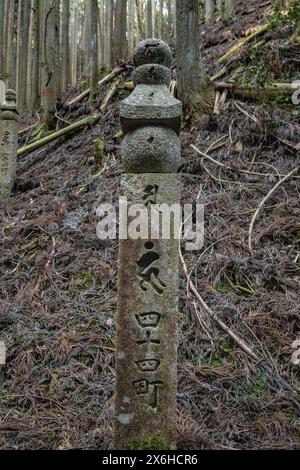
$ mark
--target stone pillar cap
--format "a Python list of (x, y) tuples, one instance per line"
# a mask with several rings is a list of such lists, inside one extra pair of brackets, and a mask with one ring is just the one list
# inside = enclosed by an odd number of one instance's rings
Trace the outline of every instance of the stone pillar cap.
[(151, 38), (142, 41), (137, 45), (133, 53), (133, 60), (135, 67), (147, 64), (158, 64), (170, 68), (172, 61), (172, 54), (168, 44), (159, 39)]

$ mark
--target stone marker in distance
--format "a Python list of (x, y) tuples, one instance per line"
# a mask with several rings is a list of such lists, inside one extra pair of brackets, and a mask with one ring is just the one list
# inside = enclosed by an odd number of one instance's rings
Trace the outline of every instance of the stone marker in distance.
[[(177, 349), (178, 250), (179, 246), (178, 234), (174, 234), (174, 228), (169, 239), (156, 238), (149, 228), (148, 233), (144, 239), (129, 239), (123, 232), (120, 237), (118, 293), (116, 391), (114, 449), (174, 449), (176, 434)], [(143, 204), (148, 215), (155, 204), (180, 204), (180, 177), (176, 173), (180, 163), (180, 152), (179, 137), (182, 109), (181, 103), (169, 94), (171, 55), (169, 47), (162, 40), (148, 39), (139, 44), (134, 53), (135, 70), (132, 76), (136, 87), (130, 96), (120, 104), (120, 120), (125, 135), (122, 148), (122, 157), (126, 173), (123, 178), (121, 192), (127, 199), (128, 208), (131, 204)], [(127, 229), (134, 220), (129, 212)]]
[(17, 161), (17, 138), (18, 116), (16, 105), (16, 93), (12, 90), (7, 89), (5, 96), (5, 103), (0, 103), (0, 199), (10, 196), (15, 180)]

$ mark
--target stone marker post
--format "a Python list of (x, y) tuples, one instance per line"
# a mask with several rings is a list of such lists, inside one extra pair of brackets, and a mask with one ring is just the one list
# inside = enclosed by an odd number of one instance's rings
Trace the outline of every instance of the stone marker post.
[(0, 103), (0, 198), (9, 197), (15, 181), (17, 158), (17, 148), (18, 114), (16, 106), (16, 93), (12, 90), (7, 90), (5, 96), (5, 103)]
[[(116, 405), (114, 449), (175, 449), (176, 430), (177, 349), (178, 244), (178, 233), (171, 224), (171, 234), (163, 239), (159, 234), (162, 227), (158, 205), (165, 204), (169, 206), (180, 203), (180, 176), (176, 174), (180, 161), (180, 147), (178, 135), (180, 131), (182, 106), (169, 92), (171, 76), (171, 50), (162, 40), (148, 39), (140, 43), (135, 50), (133, 80), (136, 87), (130, 96), (120, 104), (120, 120), (125, 135), (122, 148), (122, 155), (125, 171), (121, 189), (124, 207), (120, 211), (120, 233), (118, 299), (116, 377)], [(139, 204), (144, 215), (156, 214), (156, 224), (149, 224), (141, 230), (141, 238), (134, 239), (126, 237), (136, 222), (132, 204)], [(123, 223), (127, 216), (127, 223)]]

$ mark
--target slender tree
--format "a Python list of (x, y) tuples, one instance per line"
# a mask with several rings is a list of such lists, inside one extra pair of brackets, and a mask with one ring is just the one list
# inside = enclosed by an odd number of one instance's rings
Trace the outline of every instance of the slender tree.
[(113, 60), (113, 21), (114, 1), (112, 0), (106, 0), (106, 20), (105, 43), (105, 65), (109, 68), (113, 67), (112, 66)]
[(98, 66), (98, 20), (99, 16), (97, 0), (88, 0), (88, 15), (89, 17), (88, 24), (90, 28), (89, 39), (89, 73), (90, 95), (90, 99), (92, 100), (97, 91), (98, 73), (99, 73)]
[(152, 0), (147, 0), (147, 27), (146, 34), (147, 38), (149, 38), (153, 37), (153, 11)]
[(58, 65), (59, 59), (59, 0), (45, 0), (44, 32), (45, 55), (43, 67), (43, 79), (42, 83), (43, 91), (42, 95), (44, 112), (43, 116), (43, 120), (46, 126), (50, 128), (53, 124), (53, 120), (55, 113), (59, 77), (58, 74), (59, 69)]
[(27, 110), (27, 81), (28, 75), (27, 70), (29, 65), (28, 62), (28, 55), (29, 33), (30, 9), (30, 0), (24, 0), (21, 2), (19, 2), (18, 17), (18, 63), (17, 86), (18, 106), (20, 114), (23, 115)]
[(105, 25), (104, 0), (101, 0), (99, 5), (98, 12), (99, 10), (98, 27), (98, 63), (99, 71), (104, 65), (104, 54), (105, 46), (104, 42), (105, 30)]
[(178, 93), (180, 99), (182, 100), (185, 112), (194, 123), (201, 114), (211, 109), (213, 98), (213, 93), (209, 78), (205, 71), (199, 47), (199, 4), (198, 0), (177, 0), (176, 4), (177, 16), (177, 39), (176, 43), (177, 59)]
[(235, 0), (224, 0), (224, 18), (228, 20), (229, 19), (231, 18), (232, 19), (235, 13)]
[(129, 46), (129, 50), (130, 54), (132, 54), (135, 44), (135, 1), (133, 0), (129, 0), (128, 22), (128, 26)]
[(163, 0), (159, 0), (159, 5), (158, 22), (158, 36), (161, 40), (163, 37), (164, 17), (164, 2)]
[(78, 41), (79, 25), (78, 4), (78, 0), (73, 0), (72, 17), (71, 40), (71, 82), (73, 85), (76, 83), (77, 77), (78, 53)]
[(5, 2), (3, 1), (1, 2), (0, 3), (0, 49), (2, 52), (0, 55), (0, 80), (5, 77), (3, 76), (5, 71), (5, 53), (4, 55), (5, 47), (5, 38), (4, 40), (5, 34)]
[(141, 40), (145, 38), (145, 32), (142, 18), (143, 18), (142, 4), (141, 3), (139, 0), (135, 0), (136, 9), (137, 15), (137, 22), (138, 36), (139, 40)]
[(205, 18), (206, 24), (210, 24), (213, 22), (214, 18), (214, 0), (205, 0)]
[(127, 9), (127, 0), (116, 0), (115, 19), (115, 32), (114, 36), (115, 42), (115, 55), (116, 59), (126, 59), (127, 53), (127, 44), (126, 31)]
[(170, 40), (172, 36), (172, 27), (173, 23), (172, 18), (172, 4), (171, 0), (167, 0), (167, 4), (168, 20), (168, 40)]
[(68, 85), (70, 84), (71, 80), (70, 55), (70, 38), (69, 34), (70, 28), (70, 0), (63, 0), (62, 5), (62, 33), (61, 37), (62, 47), (62, 65), (61, 76), (62, 90), (65, 90)]
[(32, 55), (32, 61), (31, 94), (31, 109), (33, 113), (38, 109), (40, 101), (40, 86), (39, 73), (41, 56), (40, 31), (40, 8), (41, 4), (39, 0), (33, 0), (32, 5)]
[(15, 19), (18, 18), (18, 4), (15, 3), (15, 0), (11, 0), (10, 2), (6, 4), (7, 8), (6, 7), (5, 36), (6, 36), (3, 40), (4, 45), (6, 44), (5, 48), (6, 54), (3, 66), (7, 69), (5, 70), (8, 75), (7, 82), (7, 86), (10, 88), (16, 89), (17, 65), (16, 61), (17, 55), (17, 20), (15, 23)]

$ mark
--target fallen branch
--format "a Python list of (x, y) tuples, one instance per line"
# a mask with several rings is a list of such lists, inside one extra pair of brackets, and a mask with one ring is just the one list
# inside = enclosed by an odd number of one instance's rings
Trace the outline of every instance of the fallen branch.
[(58, 138), (84, 126), (93, 124), (99, 120), (102, 114), (98, 114), (93, 116), (84, 118), (64, 128), (50, 134), (45, 137), (19, 149), (18, 148), (17, 155), (18, 157), (33, 151), (57, 139)]
[(107, 108), (112, 99), (115, 95), (116, 94), (119, 87), (119, 81), (112, 85), (107, 94), (100, 107), (101, 112), (104, 112)]
[[(230, 167), (220, 162), (219, 162), (207, 154), (198, 149), (195, 145), (191, 144), (191, 148), (204, 158), (206, 158), (218, 166), (226, 170), (246, 174), (263, 177), (285, 177), (289, 175), (283, 175), (278, 172), (277, 174), (269, 173), (262, 173), (239, 169)], [(295, 178), (299, 178), (297, 175)]]
[(247, 87), (238, 85), (234, 83), (218, 82), (214, 82), (214, 86), (217, 90), (221, 91), (226, 90), (234, 97), (250, 99), (255, 100), (260, 100), (264, 98), (276, 98), (281, 92), (288, 93), (300, 87), (299, 85), (288, 83), (279, 83), (273, 82), (271, 87)]
[(210, 81), (213, 82), (214, 82), (220, 78), (227, 73), (228, 69), (227, 66), (225, 66), (221, 68), (215, 75), (210, 78)]
[[(123, 67), (118, 67), (116, 68), (109, 74), (98, 82), (99, 87), (107, 83), (122, 72), (123, 70), (124, 72), (124, 67), (122, 66)], [(90, 87), (83, 92), (79, 95), (68, 102), (65, 105), (70, 106), (77, 102), (81, 101), (82, 100), (87, 96), (90, 94)]]
[(295, 173), (299, 170), (299, 167), (296, 167), (289, 173), (276, 183), (274, 186), (262, 200), (259, 205), (255, 212), (250, 224), (249, 229), (248, 242), (248, 246), (251, 253), (253, 256), (252, 241), (252, 234), (254, 225), (258, 215), (261, 209), (266, 202), (275, 191), (281, 185)]
[(252, 33), (244, 38), (238, 41), (238, 43), (233, 46), (223, 55), (217, 60), (217, 63), (221, 63), (227, 60), (227, 58), (234, 54), (237, 51), (245, 45), (261, 34), (262, 34), (268, 30), (272, 27), (272, 23), (269, 22), (265, 24), (260, 26), (257, 30)]
[(217, 317), (217, 316), (206, 303), (200, 295), (190, 278), (188, 272), (181, 249), (179, 247), (179, 254), (183, 269), (187, 279), (188, 286), (191, 290), (201, 305), (210, 316), (218, 325), (221, 329), (227, 333), (243, 351), (247, 353), (250, 357), (256, 361), (261, 361), (258, 357), (251, 349), (246, 343), (243, 339), (239, 338), (224, 322)]
[(25, 133), (34, 128), (38, 125), (40, 121), (37, 121), (37, 122), (22, 129), (18, 131), (18, 135), (23, 135), (21, 134)]

